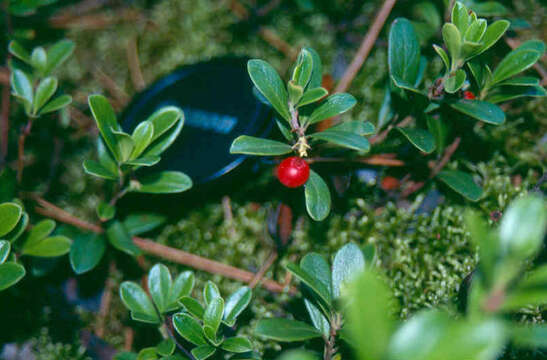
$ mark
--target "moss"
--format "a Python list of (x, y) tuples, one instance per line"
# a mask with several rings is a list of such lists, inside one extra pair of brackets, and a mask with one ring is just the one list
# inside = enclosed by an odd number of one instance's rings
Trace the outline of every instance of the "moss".
[(57, 360), (61, 359), (66, 360), (90, 360), (90, 357), (85, 356), (85, 348), (77, 341), (71, 344), (53, 342), (48, 332), (47, 328), (43, 328), (40, 334), (37, 338), (31, 339), (30, 342), (35, 360)]

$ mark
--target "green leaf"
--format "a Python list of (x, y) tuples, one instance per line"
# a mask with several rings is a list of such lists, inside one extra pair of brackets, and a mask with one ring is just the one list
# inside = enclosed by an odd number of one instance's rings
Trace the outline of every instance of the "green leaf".
[(151, 142), (154, 134), (154, 128), (152, 122), (148, 121), (142, 122), (136, 127), (131, 136), (135, 145), (130, 157), (132, 159), (138, 158)]
[(34, 48), (31, 54), (30, 62), (33, 67), (43, 74), (46, 67), (47, 61), (47, 56), (46, 52), (44, 48), (39, 46), (39, 47)]
[(143, 153), (141, 157), (157, 156), (164, 152), (176, 139), (180, 133), (184, 124), (184, 115), (181, 109), (173, 106), (168, 106), (160, 109), (150, 116), (147, 121), (152, 123), (154, 131), (154, 135), (151, 143)]
[(189, 296), (183, 296), (179, 301), (189, 313), (202, 320), (205, 310), (201, 304), (196, 300), (193, 298)]
[(171, 275), (168, 269), (165, 265), (161, 264), (155, 264), (149, 272), (148, 277), (148, 288), (151, 296), (156, 306), (160, 313), (165, 313), (170, 305), (170, 290), (172, 286), (172, 280)]
[(417, 148), (421, 151), (428, 154), (434, 151), (436, 146), (435, 143), (435, 139), (432, 134), (428, 131), (423, 129), (417, 128), (407, 128), (397, 127), (396, 129), (400, 132)]
[(68, 95), (62, 95), (55, 98), (51, 101), (46, 104), (39, 112), (39, 115), (41, 115), (59, 110), (65, 107), (71, 103), (72, 101), (72, 97)]
[(469, 17), (467, 7), (460, 2), (458, 0), (454, 5), (452, 9), (451, 16), (451, 20), (452, 24), (456, 26), (461, 33), (465, 33), (469, 25)]
[(445, 82), (445, 91), (448, 93), (452, 94), (456, 92), (461, 89), (465, 82), (466, 78), (466, 74), (464, 70), (460, 69), (459, 69), (454, 73), (456, 74), (449, 74)]
[(316, 87), (318, 88), (309, 89), (305, 91), (297, 105), (299, 107), (312, 103), (317, 102), (328, 94), (327, 90), (321, 87)]
[(335, 130), (328, 129), (321, 132), (309, 135), (309, 137), (313, 139), (326, 141), (337, 145), (343, 147), (358, 151), (367, 152), (370, 150), (370, 144), (368, 140), (364, 137), (351, 132), (343, 131), (335, 129)]
[(519, 347), (534, 349), (540, 348), (544, 349), (547, 348), (547, 324), (533, 324), (531, 325), (512, 326), (512, 339), (515, 344)]
[(91, 270), (98, 265), (104, 254), (106, 247), (106, 243), (104, 238), (102, 235), (94, 234), (83, 234), (79, 236), (76, 236), (70, 249), (69, 260), (72, 268), (76, 274), (82, 274)]
[(123, 222), (125, 227), (131, 236), (135, 236), (151, 231), (165, 223), (166, 217), (159, 214), (142, 212), (140, 213), (133, 213), (127, 216)]
[(475, 21), (474, 21), (468, 28), (465, 33), (464, 36), (465, 41), (473, 42), (474, 43), (478, 43), (482, 38), (485, 32), (487, 27), (487, 23), (485, 19), (479, 19)]
[[(11, 243), (12, 243), (20, 237), (24, 232), (27, 227), (29, 221), (29, 217), (27, 213), (23, 212), (17, 224), (8, 234), (2, 235), (3, 238)], [(1, 210), (0, 213), (1, 215)]]
[[(213, 331), (213, 335), (216, 335), (221, 322), (224, 311), (224, 300), (220, 297), (216, 297), (209, 302), (207, 306), (203, 315), (203, 322), (205, 326), (209, 326)], [(216, 336), (210, 339), (215, 341)]]
[(310, 80), (308, 84), (308, 89), (312, 89), (320, 87), (322, 84), (322, 65), (320, 57), (316, 51), (313, 48), (307, 47), (305, 49), (311, 54), (313, 62), (313, 67), (311, 76)]
[(270, 339), (277, 341), (288, 342), (309, 340), (310, 339), (322, 337), (322, 333), (313, 327), (303, 322), (281, 318), (275, 319), (263, 319), (258, 321), (255, 331), (255, 334)]
[(36, 243), (25, 244), (22, 250), (22, 255), (25, 255), (41, 257), (54, 257), (61, 256), (69, 252), (72, 242), (70, 239), (64, 236), (51, 236), (53, 237), (48, 237)]
[(27, 74), (22, 71), (16, 68), (11, 74), (11, 80), (10, 80), (13, 93), (15, 95), (23, 100), (26, 107), (30, 107), (33, 102), (33, 91), (32, 84)]
[(374, 134), (375, 128), (373, 124), (369, 122), (357, 121), (343, 121), (327, 129), (332, 130), (342, 131), (354, 133), (361, 136)]
[(133, 191), (144, 193), (179, 193), (187, 190), (192, 187), (192, 181), (185, 173), (174, 171), (164, 171), (148, 175), (139, 180), (140, 184), (137, 188), (132, 188)]
[(466, 63), (475, 81), (478, 88), (482, 88), (484, 85), (486, 70), (485, 66), (482, 63), (475, 60), (473, 60)]
[[(300, 263), (300, 267), (309, 274), (324, 285), (329, 293), (332, 294), (331, 272), (328, 264), (324, 257), (315, 253), (309, 253), (303, 257)], [(330, 325), (327, 319), (317, 306), (307, 299), (305, 299), (305, 305), (315, 328), (322, 332), (326, 336), (328, 336), (330, 332)]]
[(292, 76), (292, 81), (303, 89), (306, 87), (311, 77), (313, 66), (313, 61), (312, 54), (304, 47), (299, 54)]
[(293, 80), (289, 81), (287, 87), (289, 96), (289, 100), (291, 104), (298, 104), (299, 101), (303, 94), (304, 90), (301, 86), (297, 85), (296, 85)]
[(11, 245), (9, 241), (4, 240), (0, 240), (0, 264), (4, 263), (6, 260), (9, 254), (11, 247)]
[(14, 262), (6, 262), (0, 265), (0, 291), (4, 290), (10, 287), (18, 282), (24, 277), (26, 273), (25, 268), (21, 265)]
[(118, 175), (105, 167), (101, 163), (91, 160), (84, 160), (83, 165), (84, 170), (87, 174), (109, 180), (118, 180)]
[(178, 313), (173, 316), (173, 325), (175, 329), (182, 337), (196, 346), (205, 345), (207, 344), (205, 339), (203, 333), (202, 329), (198, 321), (191, 317), (190, 315), (182, 313)]
[(517, 86), (503, 87), (488, 95), (486, 99), (487, 101), (495, 104), (511, 100), (522, 97), (543, 97), (547, 96), (547, 91), (543, 87), (535, 85), (537, 86)]
[(290, 142), (294, 141), (294, 137), (293, 134), (289, 128), (283, 123), (278, 119), (275, 119), (276, 123), (281, 133), (286, 140)]
[(114, 217), (116, 212), (116, 208), (113, 206), (103, 201), (102, 201), (97, 205), (96, 210), (97, 215), (102, 222), (110, 220)]
[(446, 68), (447, 73), (450, 69), (450, 60), (447, 54), (444, 50), (443, 48), (434, 44), (433, 47), (434, 49), (441, 58)]
[(215, 347), (205, 344), (206, 345), (201, 345), (191, 350), (192, 355), (197, 359), (195, 360), (204, 360), (212, 356), (216, 351)]
[(156, 347), (147, 347), (149, 348), (144, 348), (140, 350), (137, 356), (137, 360), (156, 360), (158, 359)]
[(529, 68), (538, 61), (542, 54), (534, 50), (523, 50), (517, 49), (510, 52), (499, 64), (493, 72), (493, 77), (491, 81), (491, 85), (498, 83), (511, 77)]
[(112, 107), (106, 98), (101, 95), (89, 95), (88, 100), (90, 109), (105, 143), (117, 161), (121, 161), (122, 157), (119, 151), (118, 140), (114, 131), (119, 131), (120, 129), (116, 119), (116, 116)]
[(8, 49), (9, 52), (16, 57), (28, 64), (30, 64), (30, 55), (26, 49), (16, 41), (12, 40), (9, 44)]
[(292, 263), (288, 263), (286, 267), (291, 273), (314, 292), (321, 300), (325, 305), (330, 306), (332, 301), (331, 289), (326, 286), (315, 274), (311, 274), (297, 265)]
[[(137, 283), (126, 281), (120, 285), (120, 296), (123, 303), (131, 312), (132, 318), (138, 321), (147, 322), (157, 324), (161, 322), (161, 320), (150, 299), (142, 288)], [(138, 318), (134, 318), (136, 314)]]
[(440, 154), (444, 150), (447, 131), (447, 128), (443, 121), (441, 117), (433, 116), (426, 115), (427, 126), (430, 133), (432, 133), (435, 143), (434, 147)]
[(280, 77), (273, 67), (263, 60), (256, 59), (248, 60), (247, 69), (252, 81), (261, 94), (268, 100), (273, 107), (285, 120), (290, 121), (290, 115), (288, 105), (288, 94)]
[(478, 283), (482, 282), (482, 276), (486, 283), (491, 283), (492, 278), (495, 274), (494, 270), (496, 266), (499, 254), (499, 242), (497, 238), (490, 230), (488, 225), (480, 215), (472, 211), (468, 210), (464, 215), (464, 217), (466, 228), (470, 233), (472, 243), (478, 248), (479, 256), (481, 260), (478, 266), (481, 270), (481, 278), (473, 279), (473, 281)]
[(388, 47), (388, 63), (390, 75), (396, 80), (396, 83), (402, 83), (415, 84), (418, 77), (420, 58), (420, 46), (414, 29), (410, 21), (404, 18), (397, 18), (392, 24), (389, 34)]
[(313, 111), (308, 120), (309, 124), (313, 124), (326, 119), (336, 116), (345, 112), (351, 109), (356, 103), (356, 99), (352, 95), (345, 93), (338, 93), (329, 96)]
[(164, 356), (168, 356), (173, 354), (176, 348), (175, 342), (171, 339), (169, 338), (162, 341), (156, 346), (157, 352), (160, 355)]
[(477, 185), (470, 174), (459, 171), (449, 170), (445, 170), (440, 172), (437, 176), (440, 180), (446, 184), (452, 189), (466, 198), (472, 201), (478, 201), (482, 196), (483, 192), (482, 188)]
[(223, 350), (234, 353), (241, 353), (248, 352), (253, 350), (251, 342), (245, 337), (232, 337), (226, 339), (223, 343), (221, 347)]
[(36, 224), (29, 232), (26, 237), (25, 246), (37, 244), (51, 234), (55, 228), (56, 224), (53, 220), (49, 219), (45, 219)]
[(305, 305), (313, 325), (317, 330), (321, 332), (324, 336), (328, 337), (330, 333), (330, 325), (328, 320), (319, 308), (319, 307), (315, 305), (309, 299), (304, 299), (304, 303)]
[(132, 137), (128, 134), (122, 131), (112, 130), (116, 139), (118, 150), (119, 157), (118, 160), (124, 163), (129, 160), (134, 148), (134, 143)]
[(338, 250), (333, 261), (332, 277), (333, 293), (334, 297), (338, 297), (342, 295), (342, 291), (349, 282), (350, 282), (365, 269), (365, 260), (361, 250), (355, 243), (348, 243)]
[(38, 110), (42, 108), (42, 106), (48, 102), (48, 101), (53, 95), (57, 89), (58, 82), (56, 78), (52, 77), (47, 77), (40, 82), (37, 88), (36, 93), (34, 98), (33, 109), (33, 113), (38, 113)]
[(149, 156), (147, 157), (143, 157), (131, 160), (129, 160), (124, 163), (125, 165), (138, 166), (145, 166), (149, 167), (154, 165), (158, 163), (161, 159), (159, 156)]
[(4, 203), (0, 205), (0, 217), (2, 220), (0, 223), (0, 238), (7, 234), (15, 228), (19, 221), (22, 215), (23, 211), (20, 205), (13, 203)]
[(515, 260), (520, 261), (532, 256), (537, 252), (542, 245), (547, 223), (547, 205), (543, 199), (537, 196), (528, 196), (519, 199), (513, 202), (506, 211), (502, 219), (499, 231), (499, 239), (501, 248), (505, 256), (511, 257)]
[(286, 154), (292, 152), (291, 146), (287, 144), (272, 140), (243, 135), (236, 138), (233, 142), (230, 148), (230, 154), (236, 154), (259, 155), (266, 156), (274, 156)]
[(318, 221), (324, 220), (329, 215), (331, 204), (331, 198), (329, 190), (326, 184), (321, 177), (312, 170), (310, 170), (310, 176), (305, 185), (305, 192), (306, 208), (308, 213), (313, 220)]
[(225, 304), (224, 311), (223, 319), (225, 323), (229, 326), (233, 326), (237, 318), (244, 310), (249, 304), (251, 300), (252, 295), (252, 291), (248, 286), (243, 286), (230, 295), (227, 299)]
[(116, 220), (109, 225), (106, 230), (106, 236), (109, 241), (115, 248), (128, 254), (132, 256), (136, 256), (141, 254), (141, 250), (134, 244), (131, 237), (124, 226), (121, 222)]
[(121, 351), (123, 352), (119, 352), (114, 355), (113, 360), (137, 360), (137, 354), (136, 354), (132, 352), (127, 352)]
[(442, 33), (443, 39), (448, 51), (452, 58), (452, 63), (456, 62), (460, 59), (462, 46), (461, 33), (455, 25), (451, 23), (445, 23), (442, 28)]
[(488, 102), (477, 100), (460, 100), (449, 104), (450, 106), (458, 111), (463, 113), (476, 119), (484, 122), (492, 124), (497, 125), (504, 123), (505, 119), (505, 113), (497, 106)]
[(203, 290), (203, 298), (205, 302), (207, 305), (216, 298), (221, 297), (220, 292), (216, 284), (211, 281), (207, 281), (207, 282)]
[(499, 83), (498, 85), (516, 86), (535, 86), (540, 85), (539, 79), (534, 77), (528, 76), (521, 76), (523, 77), (518, 77), (510, 79), (505, 80)]
[(498, 20), (488, 26), (481, 40), (482, 44), (483, 44), (479, 51), (473, 55), (478, 55), (482, 53), (494, 45), (503, 35), (510, 26), (510, 22), (506, 20)]
[(546, 46), (544, 42), (540, 40), (528, 40), (523, 43), (516, 49), (514, 50), (534, 50), (538, 52), (539, 52), (542, 56), (545, 51)]
[(347, 297), (345, 297), (349, 304), (349, 311), (347, 319), (347, 327), (350, 331), (350, 337), (355, 343), (359, 345), (357, 349), (362, 360), (375, 360), (384, 358), (387, 350), (390, 337), (395, 327), (395, 322), (392, 314), (397, 312), (397, 307), (393, 300), (393, 296), (389, 288), (379, 275), (369, 269), (363, 273), (357, 274), (358, 278), (352, 283)]
[(49, 48), (47, 55), (47, 65), (45, 69), (45, 73), (49, 73), (62, 64), (72, 53), (75, 47), (74, 42), (70, 40), (65, 39), (60, 41), (59, 41)]
[(184, 271), (176, 277), (170, 290), (169, 297), (170, 308), (174, 306), (176, 307), (178, 302), (183, 296), (190, 295), (194, 286), (195, 280), (194, 275), (192, 271)]
[(502, 16), (507, 15), (508, 11), (507, 8), (498, 2), (494, 1), (486, 1), (481, 3), (473, 2), (470, 4), (470, 8), (477, 13), (477, 15), (486, 17), (497, 16)]

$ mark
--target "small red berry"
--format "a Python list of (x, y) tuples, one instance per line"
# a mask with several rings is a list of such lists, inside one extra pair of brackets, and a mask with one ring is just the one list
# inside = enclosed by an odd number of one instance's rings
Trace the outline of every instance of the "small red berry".
[(305, 184), (309, 177), (310, 171), (309, 166), (305, 160), (299, 157), (290, 157), (283, 160), (279, 165), (276, 170), (276, 174), (280, 182), (284, 185), (290, 188), (294, 188), (299, 187)]
[(464, 99), (469, 100), (474, 100), (475, 98), (475, 94), (473, 92), (469, 91), (464, 91), (464, 96), (463, 94)]
[(385, 191), (395, 190), (395, 189), (399, 188), (400, 184), (398, 179), (394, 177), (390, 176), (385, 176), (381, 181), (381, 188)]

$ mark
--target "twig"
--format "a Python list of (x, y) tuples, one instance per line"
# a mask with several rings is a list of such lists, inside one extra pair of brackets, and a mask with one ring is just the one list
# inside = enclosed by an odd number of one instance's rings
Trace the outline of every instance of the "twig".
[(128, 65), (130, 72), (132, 82), (136, 89), (140, 91), (145, 88), (146, 84), (141, 70), (140, 65), (138, 54), (137, 42), (136, 37), (132, 37), (128, 42), (126, 49), (126, 52), (128, 61)]
[(93, 73), (94, 77), (100, 82), (102, 86), (106, 88), (106, 89), (114, 99), (113, 104), (116, 109), (121, 109), (128, 102), (129, 98), (126, 92), (119, 87), (111, 77), (104, 73), (101, 69), (97, 68)]
[[(160, 244), (150, 240), (137, 237), (133, 237), (133, 242), (142, 250), (152, 255), (200, 270), (248, 283), (251, 282), (255, 275), (254, 273), (247, 271), (206, 258)], [(79, 228), (97, 233), (101, 233), (105, 231), (101, 226), (87, 222), (72, 215), (62, 209), (35, 195), (28, 195), (32, 198), (41, 206), (34, 209), (35, 211), (43, 215), (74, 226)], [(283, 285), (269, 279), (266, 279), (261, 282), (261, 286), (272, 292), (283, 292), (287, 291), (291, 293), (297, 291), (293, 288), (287, 288)]]
[[(445, 151), (443, 156), (432, 169), (430, 174), (429, 179), (433, 178), (441, 171), (451, 158), (454, 153), (457, 149), (460, 143), (461, 139), (460, 137), (457, 137), (449, 147)], [(406, 197), (415, 192), (421, 189), (425, 184), (425, 182), (414, 182), (402, 192), (402, 197)]]
[(252, 280), (249, 282), (249, 286), (251, 289), (255, 287), (262, 279), (266, 273), (275, 261), (277, 259), (278, 255), (277, 251), (273, 250), (271, 254), (269, 256), (266, 261), (260, 269), (254, 276)]
[(405, 163), (401, 160), (391, 157), (392, 154), (380, 154), (362, 158), (333, 158), (328, 158), (320, 157), (310, 158), (306, 161), (311, 164), (311, 163), (342, 162), (348, 162), (363, 163), (372, 165), (387, 166), (391, 166), (395, 167), (404, 166)]
[(134, 333), (132, 328), (130, 327), (125, 327), (124, 330), (124, 344), (123, 346), (124, 350), (129, 351), (131, 351), (133, 342), (134, 340)]
[(410, 123), (412, 119), (412, 117), (411, 116), (407, 116), (400, 122), (395, 125), (391, 124), (383, 131), (380, 133), (370, 138), (369, 141), (371, 145), (376, 144), (383, 142), (391, 130), (395, 127), (404, 127)]
[(362, 42), (359, 49), (351, 63), (346, 70), (336, 88), (334, 92), (343, 92), (347, 90), (359, 70), (366, 60), (380, 32), (396, 1), (397, 0), (386, 0), (377, 14), (373, 23), (369, 29)]
[(95, 328), (95, 333), (99, 338), (103, 338), (104, 334), (104, 329), (106, 316), (108, 315), (112, 298), (112, 290), (115, 284), (110, 277), (116, 270), (116, 266), (114, 261), (111, 261), (109, 265), (109, 269), (106, 282), (105, 283), (104, 291), (101, 299), (99, 311), (97, 318), (97, 322)]

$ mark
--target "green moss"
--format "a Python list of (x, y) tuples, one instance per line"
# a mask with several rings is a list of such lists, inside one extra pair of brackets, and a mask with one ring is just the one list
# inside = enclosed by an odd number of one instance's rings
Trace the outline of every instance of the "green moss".
[(66, 360), (89, 360), (92, 358), (85, 356), (85, 348), (77, 341), (71, 344), (53, 342), (48, 332), (47, 328), (43, 328), (39, 336), (36, 338), (30, 340), (34, 357), (35, 360), (57, 360), (61, 359)]

